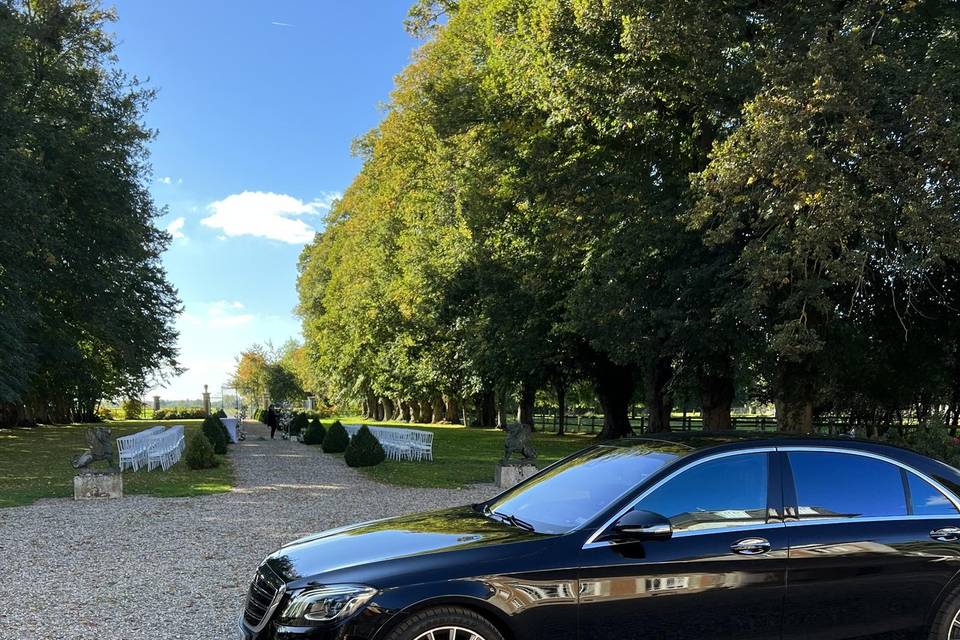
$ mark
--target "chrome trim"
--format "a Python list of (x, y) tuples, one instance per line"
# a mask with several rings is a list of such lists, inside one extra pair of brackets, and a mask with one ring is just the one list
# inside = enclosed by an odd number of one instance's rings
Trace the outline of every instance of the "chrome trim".
[[(244, 606), (244, 611), (241, 615), (241, 623), (255, 634), (263, 630), (269, 622), (286, 592), (286, 584), (278, 574), (267, 565), (264, 564), (257, 568), (257, 573), (264, 569), (270, 571), (280, 584), (275, 595), (274, 595), (259, 624), (255, 626), (250, 626), (245, 619), (246, 607), (246, 603)], [(257, 576), (256, 573), (252, 584), (256, 581)], [(248, 599), (249, 597), (249, 586), (248, 588)]]
[(846, 517), (830, 517), (810, 518), (794, 521), (787, 521), (785, 526), (792, 527), (831, 524), (876, 522), (929, 520), (949, 520), (960, 521), (960, 513), (952, 515), (913, 515), (891, 516)]
[[(611, 546), (611, 542), (597, 542), (597, 538), (601, 535), (616, 521), (652, 492), (681, 473), (708, 461), (740, 455), (777, 452), (776, 447), (758, 447), (749, 449), (723, 452), (694, 461), (676, 470), (647, 489), (610, 518), (591, 535), (582, 546), (582, 549)], [(699, 535), (721, 531), (731, 531), (739, 529), (749, 530), (756, 528), (766, 528), (770, 526), (784, 526), (779, 523), (762, 523), (739, 526), (687, 531), (674, 533), (672, 537), (682, 537), (686, 535)]]
[[(784, 523), (780, 522), (773, 522), (769, 523), (763, 523), (739, 525), (727, 527), (718, 527), (706, 529), (679, 531), (672, 534), (671, 538), (679, 538), (720, 533), (722, 532), (741, 533), (767, 529), (780, 528), (784, 528)], [(581, 549), (589, 549), (620, 545), (627, 542), (602, 541), (586, 542)]]
[[(781, 446), (776, 449), (782, 452), (789, 452), (793, 451), (802, 452), (818, 451), (851, 455), (857, 455), (883, 461), (904, 469), (914, 474), (932, 486), (953, 504), (959, 513), (948, 517), (960, 518), (960, 501), (948, 490), (939, 483), (922, 472), (904, 463), (881, 454), (856, 449), (822, 446)], [(865, 520), (865, 518), (843, 519), (844, 520)], [(894, 517), (901, 518), (906, 516)]]

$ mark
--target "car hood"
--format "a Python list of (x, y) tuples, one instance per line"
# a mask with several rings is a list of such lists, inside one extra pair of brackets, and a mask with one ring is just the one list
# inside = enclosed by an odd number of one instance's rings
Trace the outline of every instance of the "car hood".
[(342, 570), (377, 565), (381, 563), (455, 551), (483, 550), (482, 555), (488, 560), (500, 555), (492, 546), (535, 540), (553, 536), (531, 532), (490, 519), (469, 506), (379, 520), (326, 531), (290, 543), (268, 557), (265, 562), (288, 584), (306, 579), (323, 582), (321, 574), (343, 573)]

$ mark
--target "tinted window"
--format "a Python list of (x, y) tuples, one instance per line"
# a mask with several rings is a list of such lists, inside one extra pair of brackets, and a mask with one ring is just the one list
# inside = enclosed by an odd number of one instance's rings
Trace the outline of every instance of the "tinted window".
[(667, 482), (640, 501), (636, 508), (658, 513), (669, 518), (675, 531), (719, 528), (766, 522), (767, 509), (768, 459), (767, 453), (754, 453), (725, 457), (693, 466)]
[(918, 476), (908, 472), (908, 480), (912, 509), (912, 513), (916, 515), (952, 515), (957, 513), (957, 509), (940, 491)]
[(904, 486), (899, 467), (883, 461), (858, 455), (829, 452), (789, 452), (788, 456), (795, 480), (800, 519), (899, 516), (907, 514)]
[(491, 512), (519, 517), (538, 531), (550, 533), (561, 533), (571, 530), (593, 518), (656, 471), (690, 450), (686, 447), (669, 443), (650, 443), (649, 445), (628, 447), (598, 446), (587, 450), (579, 455), (536, 476), (528, 483), (518, 487), (488, 505)]

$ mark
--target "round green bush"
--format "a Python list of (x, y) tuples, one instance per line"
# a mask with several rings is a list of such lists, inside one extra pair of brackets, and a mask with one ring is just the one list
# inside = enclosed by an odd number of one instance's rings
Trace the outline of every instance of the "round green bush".
[(290, 429), (290, 437), (295, 437), (301, 434), (309, 425), (309, 419), (307, 415), (303, 413), (296, 413), (294, 416), (290, 424), (289, 431)]
[(305, 444), (312, 445), (318, 445), (323, 443), (327, 431), (317, 418), (314, 418), (304, 432), (303, 441)]
[(212, 446), (215, 453), (223, 455), (227, 453), (227, 434), (226, 429), (222, 422), (215, 416), (209, 416), (204, 419), (201, 428), (202, 432), (206, 437)]
[(326, 432), (322, 445), (323, 451), (327, 453), (337, 453), (344, 452), (348, 447), (350, 440), (349, 436), (346, 430), (340, 422), (336, 421)]
[(183, 457), (188, 467), (195, 470), (213, 468), (219, 466), (219, 461), (215, 455), (214, 449), (210, 441), (202, 431), (194, 434), (188, 439), (184, 452)]
[(344, 459), (348, 466), (355, 467), (363, 467), (374, 466), (383, 462), (386, 457), (383, 447), (368, 428), (364, 425), (350, 441), (346, 449)]

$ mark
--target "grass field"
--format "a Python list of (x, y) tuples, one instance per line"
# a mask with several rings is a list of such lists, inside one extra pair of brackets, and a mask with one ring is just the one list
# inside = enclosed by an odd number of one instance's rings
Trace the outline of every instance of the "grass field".
[[(60, 426), (48, 426), (26, 429), (0, 429), (0, 507), (27, 505), (40, 498), (69, 497), (73, 495), (73, 478), (75, 471), (71, 465), (72, 456), (86, 450), (86, 423)], [(124, 493), (129, 494), (146, 494), (160, 496), (194, 496), (228, 491), (233, 486), (233, 471), (229, 459), (223, 459), (220, 467), (208, 470), (192, 471), (182, 461), (167, 472), (124, 471)], [(158, 421), (108, 422), (103, 425), (111, 429), (114, 437), (129, 434), (157, 424), (165, 425), (184, 424), (186, 437), (200, 429), (201, 420), (177, 420), (173, 421)]]
[[(494, 465), (502, 457), (505, 435), (502, 430), (467, 428), (457, 425), (412, 425), (404, 423), (379, 422), (375, 423), (354, 417), (340, 418), (343, 424), (355, 424), (359, 423), (406, 427), (432, 431), (434, 435), (433, 447), (434, 462), (387, 461), (377, 466), (361, 469), (370, 477), (378, 481), (407, 486), (453, 488), (475, 483), (492, 483), (494, 478)], [(535, 433), (532, 442), (538, 453), (536, 465), (542, 467), (595, 442), (595, 438), (589, 435), (568, 435), (560, 437), (553, 434)]]

